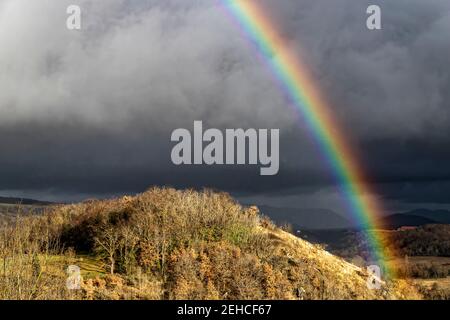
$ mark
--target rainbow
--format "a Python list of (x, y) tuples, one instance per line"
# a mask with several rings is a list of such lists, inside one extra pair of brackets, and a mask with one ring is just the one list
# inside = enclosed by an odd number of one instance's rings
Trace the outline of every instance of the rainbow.
[(296, 52), (290, 49), (288, 43), (277, 33), (277, 29), (257, 1), (251, 0), (219, 0), (221, 4), (237, 23), (244, 32), (256, 45), (259, 52), (269, 66), (279, 83), (285, 90), (292, 103), (298, 110), (325, 159), (332, 169), (345, 197), (353, 219), (361, 225), (366, 226), (367, 240), (372, 259), (384, 270), (384, 276), (392, 276), (392, 270), (388, 263), (388, 256), (383, 247), (377, 228), (376, 221), (383, 211), (379, 202), (371, 195), (375, 194), (368, 183), (363, 171), (356, 159), (355, 153), (347, 143), (342, 130), (338, 125), (306, 66), (301, 60)]

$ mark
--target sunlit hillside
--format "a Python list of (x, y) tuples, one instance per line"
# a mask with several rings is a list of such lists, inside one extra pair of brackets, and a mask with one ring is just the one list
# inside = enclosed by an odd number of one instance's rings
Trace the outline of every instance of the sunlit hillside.
[[(256, 207), (242, 207), (225, 193), (182, 191), (165, 188), (155, 188), (137, 196), (101, 201), (93, 200), (78, 204), (53, 207), (43, 214), (13, 219), (2, 224), (0, 238), (0, 298), (23, 299), (402, 299), (421, 298), (405, 280), (384, 282), (380, 290), (369, 289), (367, 285), (368, 274), (365, 270), (349, 263), (308, 242), (283, 231), (266, 218), (262, 217)], [(67, 275), (66, 270), (69, 265), (80, 267), (82, 278), (80, 290), (69, 290), (66, 285)]]

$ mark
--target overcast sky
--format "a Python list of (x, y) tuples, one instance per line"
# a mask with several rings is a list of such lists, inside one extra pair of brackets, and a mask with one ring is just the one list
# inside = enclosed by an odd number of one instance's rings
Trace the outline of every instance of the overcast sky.
[[(257, 57), (256, 50), (214, 0), (69, 0), (0, 0), (0, 194), (66, 200), (140, 192), (152, 185), (171, 185), (177, 187), (211, 187), (228, 191), (247, 201), (288, 206), (326, 208), (342, 212), (342, 198), (336, 190), (330, 171), (315, 148), (301, 118), (293, 110), (266, 67)], [(379, 194), (371, 195), (381, 198), (390, 211), (419, 207), (450, 207), (450, 2), (446, 0), (294, 0), (253, 0), (261, 3), (295, 51), (302, 55), (312, 70), (318, 86), (326, 97), (337, 118), (344, 126)], [(261, 177), (257, 166), (175, 167), (170, 160), (170, 133), (177, 128), (192, 128), (194, 120), (202, 120), (206, 127), (229, 128), (280, 128), (281, 164), (278, 176)], [(82, 9), (82, 31), (66, 30), (66, 6), (77, 3)], [(369, 31), (366, 27), (366, 9), (369, 4), (378, 4), (382, 9), (382, 31)]]

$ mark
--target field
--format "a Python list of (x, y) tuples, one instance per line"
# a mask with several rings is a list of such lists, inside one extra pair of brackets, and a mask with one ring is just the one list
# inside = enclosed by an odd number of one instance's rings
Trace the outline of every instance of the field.
[(49, 206), (43, 205), (30, 205), (16, 204), (0, 203), (0, 217), (13, 217), (17, 215), (28, 215), (32, 214), (41, 213)]
[(414, 265), (419, 264), (425, 264), (430, 263), (446, 267), (450, 270), (450, 257), (425, 256), (410, 256), (412, 257), (408, 257), (398, 258), (394, 260), (390, 260), (398, 264), (403, 264), (409, 263)]
[(436, 285), (445, 290), (450, 291), (450, 277), (446, 277), (448, 278), (427, 279), (414, 279), (414, 283), (425, 287), (429, 289), (434, 288), (432, 287)]

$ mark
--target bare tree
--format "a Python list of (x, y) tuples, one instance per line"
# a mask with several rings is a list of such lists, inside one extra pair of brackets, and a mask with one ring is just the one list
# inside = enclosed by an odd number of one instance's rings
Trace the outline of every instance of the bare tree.
[(105, 227), (107, 228), (102, 228), (101, 235), (95, 238), (95, 241), (97, 245), (97, 250), (101, 252), (102, 251), (108, 256), (109, 262), (110, 274), (114, 274), (116, 259), (117, 250), (119, 249), (120, 245), (120, 234), (114, 228), (110, 227)]

